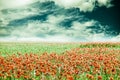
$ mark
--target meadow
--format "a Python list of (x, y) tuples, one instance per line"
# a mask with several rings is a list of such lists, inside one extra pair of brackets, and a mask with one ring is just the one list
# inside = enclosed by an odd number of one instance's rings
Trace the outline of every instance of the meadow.
[(99, 42), (89, 43), (48, 43), (30, 42), (0, 42), (0, 80), (120, 80), (120, 43), (112, 43), (108, 42), (104, 43)]

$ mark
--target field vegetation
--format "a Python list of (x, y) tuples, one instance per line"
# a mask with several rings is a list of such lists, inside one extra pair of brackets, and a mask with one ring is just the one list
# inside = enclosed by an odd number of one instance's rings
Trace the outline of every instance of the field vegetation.
[(29, 43), (31, 42), (23, 43), (16, 43), (18, 42), (11, 43), (1, 42), (0, 45), (0, 80), (120, 80), (120, 43)]

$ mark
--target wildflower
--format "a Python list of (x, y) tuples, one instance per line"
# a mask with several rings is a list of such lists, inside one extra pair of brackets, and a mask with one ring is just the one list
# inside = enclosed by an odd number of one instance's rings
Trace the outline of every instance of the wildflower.
[(85, 76), (89, 79), (94, 79), (94, 76), (90, 74), (88, 74)]
[(114, 75), (116, 72), (115, 68), (114, 68), (111, 70)]
[(112, 76), (108, 79), (110, 80), (114, 80)]
[(99, 75), (98, 78), (98, 80), (102, 80), (102, 76)]
[(75, 79), (71, 76), (67, 76), (67, 80), (73, 80)]

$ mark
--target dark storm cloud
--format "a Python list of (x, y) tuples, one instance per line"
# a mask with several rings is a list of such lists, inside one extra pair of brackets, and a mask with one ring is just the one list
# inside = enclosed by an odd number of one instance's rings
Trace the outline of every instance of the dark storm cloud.
[(47, 20), (47, 16), (53, 13), (51, 12), (46, 13), (48, 12), (44, 13), (41, 14), (43, 15), (36, 15), (23, 18), (22, 19), (18, 19), (10, 21), (8, 25), (6, 26), (17, 26), (24, 25), (28, 24), (29, 21), (36, 21), (37, 20), (42, 22), (43, 21)]
[(117, 5), (114, 5), (116, 6), (106, 9), (108, 8), (102, 7), (98, 8), (92, 12), (90, 13), (85, 13), (85, 15), (87, 18), (92, 19), (99, 21), (102, 25), (105, 25), (110, 26), (110, 30), (113, 30), (117, 32), (118, 33), (120, 33), (120, 14), (119, 16), (120, 12), (118, 11), (120, 11)]
[[(54, 2), (53, 1), (50, 1), (46, 2), (42, 2), (44, 3), (36, 2), (27, 6), (30, 6), (26, 8), (27, 9), (21, 8), (21, 10), (13, 9), (9, 9), (11, 10), (8, 9), (2, 10), (0, 11), (4, 14), (6, 14), (18, 12), (20, 13), (22, 10), (29, 10), (27, 11), (31, 12), (35, 10), (37, 10), (37, 12), (35, 13), (38, 13), (30, 16), (27, 16), (20, 19), (17, 19), (11, 20), (7, 26), (16, 26), (25, 25), (29, 24), (29, 21), (37, 21), (35, 20), (40, 21), (42, 22), (47, 20), (48, 15), (55, 14), (54, 12), (57, 11), (54, 9), (58, 7), (54, 4)], [(53, 9), (55, 10), (52, 10)]]
[(59, 25), (64, 27), (69, 28), (71, 27), (73, 22), (76, 21), (82, 21), (80, 22), (85, 21), (85, 17), (83, 17), (84, 15), (80, 13), (79, 9), (77, 8), (73, 8), (69, 9), (63, 9), (61, 14), (61, 12), (57, 14), (62, 15), (64, 15), (68, 17), (69, 18), (64, 19), (63, 21), (59, 23)]
[(38, 1), (30, 5), (29, 6), (33, 8), (39, 8), (37, 9), (47, 10), (56, 9), (56, 7), (57, 7), (53, 1), (42, 2), (42, 3)]

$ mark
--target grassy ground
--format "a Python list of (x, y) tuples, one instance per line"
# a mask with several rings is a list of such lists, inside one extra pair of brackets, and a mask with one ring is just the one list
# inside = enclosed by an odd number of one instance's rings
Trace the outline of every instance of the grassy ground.
[(65, 52), (67, 50), (69, 50), (75, 48), (97, 48), (95, 47), (103, 48), (118, 49), (120, 50), (120, 43), (43, 43), (27, 42), (0, 42), (0, 55), (13, 54), (18, 53), (18, 52), (23, 54), (26, 53), (33, 53), (40, 54), (45, 52), (50, 53), (54, 52), (58, 54)]
[(40, 54), (45, 52), (50, 53), (54, 52), (60, 54), (58, 53), (63, 53), (64, 51), (69, 50), (73, 48), (76, 48), (80, 46), (79, 44), (67, 44), (59, 43), (61, 44), (55, 43), (0, 43), (0, 53), (3, 55), (9, 54), (13, 54), (18, 53), (18, 52), (23, 54), (26, 53), (33, 53)]

